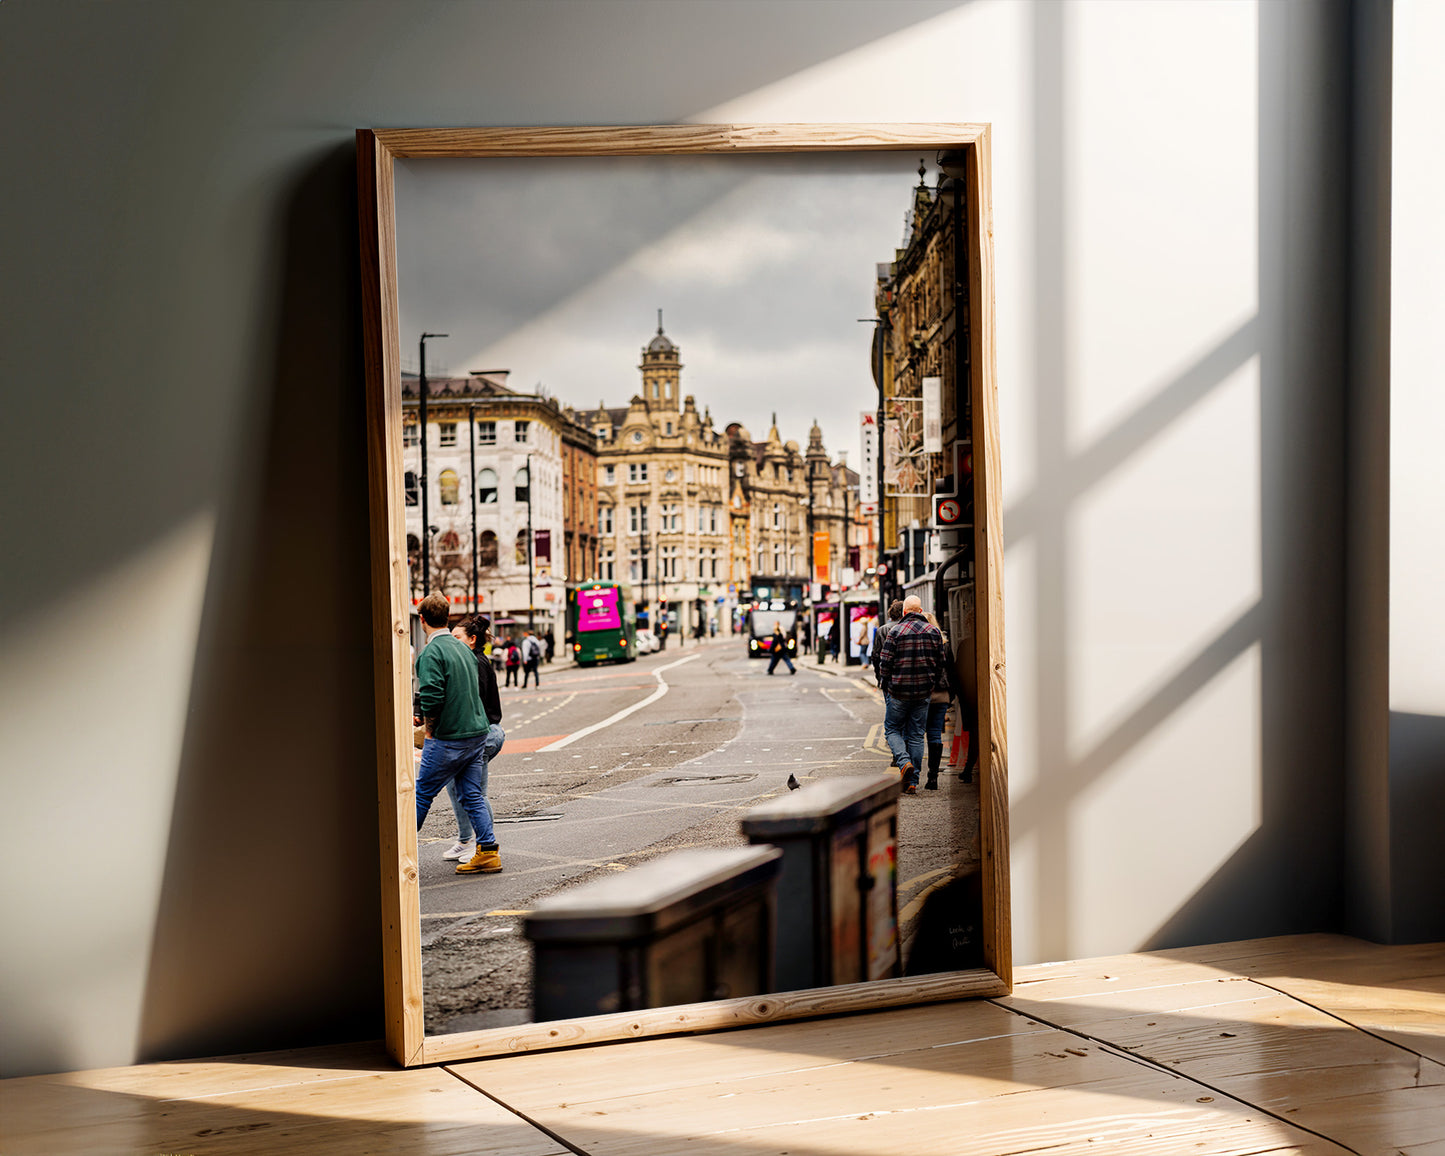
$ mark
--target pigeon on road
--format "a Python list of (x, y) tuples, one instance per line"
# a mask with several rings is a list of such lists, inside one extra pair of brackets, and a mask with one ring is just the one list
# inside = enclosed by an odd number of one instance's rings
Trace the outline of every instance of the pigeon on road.
[(790, 774), (787, 780), (787, 787), (791, 790), (796, 790), (800, 789), (800, 784), (793, 773)]

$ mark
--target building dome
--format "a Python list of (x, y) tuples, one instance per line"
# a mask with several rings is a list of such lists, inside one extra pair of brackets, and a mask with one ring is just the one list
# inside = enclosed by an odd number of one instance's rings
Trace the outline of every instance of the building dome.
[(650, 353), (667, 352), (674, 352), (677, 348), (664, 333), (659, 329), (657, 335), (648, 343), (647, 350)]

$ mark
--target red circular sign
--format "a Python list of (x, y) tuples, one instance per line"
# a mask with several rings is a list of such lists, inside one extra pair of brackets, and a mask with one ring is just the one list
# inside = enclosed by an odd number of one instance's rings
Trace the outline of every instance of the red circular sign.
[(876, 571), (880, 576), (888, 574), (888, 566), (885, 564), (881, 564), (877, 566)]

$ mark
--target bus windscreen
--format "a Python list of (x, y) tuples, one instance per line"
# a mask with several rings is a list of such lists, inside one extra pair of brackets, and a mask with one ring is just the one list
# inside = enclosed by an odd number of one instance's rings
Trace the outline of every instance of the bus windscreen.
[(577, 592), (577, 629), (579, 633), (618, 629), (622, 626), (619, 604), (619, 590), (614, 587), (606, 587), (594, 590), (583, 589)]
[(780, 626), (785, 635), (791, 634), (796, 625), (797, 615), (795, 610), (776, 611), (759, 609), (752, 612), (752, 633), (754, 637), (764, 637), (772, 634), (775, 626)]

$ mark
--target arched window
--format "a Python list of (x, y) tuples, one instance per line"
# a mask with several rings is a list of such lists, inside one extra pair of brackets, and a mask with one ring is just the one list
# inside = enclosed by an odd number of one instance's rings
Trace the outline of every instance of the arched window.
[(518, 531), (516, 538), (515, 549), (515, 562), (519, 565), (525, 566), (528, 562), (527, 532), (525, 528)]
[(481, 532), (478, 542), (478, 561), (480, 567), (495, 567), (498, 563), (498, 544), (497, 535), (491, 529)]
[(528, 503), (530, 499), (529, 486), (529, 470), (524, 467), (517, 471), (514, 480), (514, 500), (519, 503)]
[(438, 478), (441, 505), (457, 505), (459, 498), (459, 479), (455, 470), (449, 468), (441, 471)]
[(414, 471), (406, 471), (404, 478), (405, 496), (405, 505), (410, 506), (415, 506), (419, 504), (419, 491), (417, 475)]
[(495, 504), (498, 500), (498, 480), (496, 472), (491, 469), (484, 469), (479, 472), (477, 482), (479, 504)]

